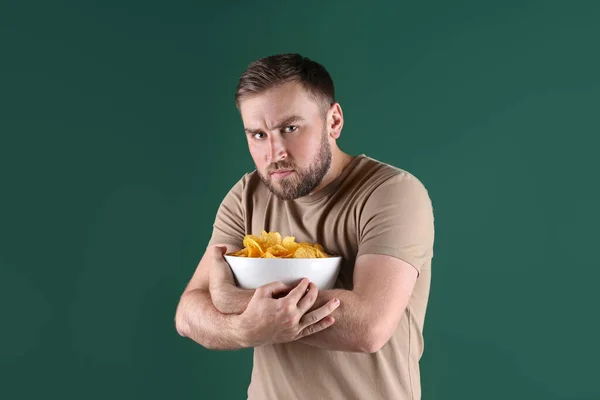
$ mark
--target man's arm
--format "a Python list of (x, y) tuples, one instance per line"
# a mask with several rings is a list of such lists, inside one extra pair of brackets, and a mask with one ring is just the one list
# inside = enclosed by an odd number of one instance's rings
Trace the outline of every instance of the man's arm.
[(327, 330), (298, 340), (303, 343), (324, 349), (346, 351), (371, 353), (377, 351), (386, 344), (396, 329), (404, 313), (414, 287), (418, 274), (417, 270), (411, 265), (397, 258), (385, 255), (373, 254), (360, 255), (356, 262), (354, 269), (354, 287), (352, 291), (338, 289), (321, 291), (314, 307), (326, 302), (331, 298), (336, 297), (340, 299), (340, 307), (330, 315), (335, 318), (336, 323)]
[[(256, 290), (242, 289), (237, 287), (234, 280), (233, 274), (229, 266), (223, 258), (217, 262), (213, 262), (210, 267), (209, 276), (209, 281), (210, 295), (215, 308), (220, 312), (224, 314), (239, 314), (243, 313), (254, 294)], [(240, 248), (236, 246), (228, 246), (226, 252), (237, 252)]]
[[(351, 352), (373, 352), (379, 350), (389, 339), (398, 325), (410, 298), (417, 276), (417, 270), (411, 265), (392, 256), (370, 254), (361, 256), (357, 259), (354, 269), (354, 287), (352, 291), (340, 289), (324, 290), (318, 292), (318, 297), (311, 311), (322, 306), (335, 297), (340, 300), (340, 306), (331, 315), (336, 322), (328, 329), (300, 339), (300, 342), (319, 348)], [(239, 289), (230, 282), (220, 287), (218, 298), (219, 310), (232, 314), (241, 314), (245, 309), (255, 290)]]
[(342, 295), (325, 291), (318, 301), (326, 301), (329, 295), (340, 296), (341, 306), (331, 315), (336, 319), (336, 323), (329, 332), (324, 332), (309, 338), (302, 338), (302, 342), (318, 347), (341, 350), (353, 349), (363, 352), (375, 352), (386, 344), (396, 329), (405, 311), (412, 294), (419, 272), (426, 260), (431, 258), (434, 234), (434, 224), (432, 204), (427, 191), (423, 184), (411, 174), (401, 173), (388, 179), (376, 188), (362, 207), (358, 224), (359, 242), (353, 277), (353, 292)]
[(191, 339), (209, 349), (237, 349), (248, 347), (239, 335), (237, 329), (238, 315), (224, 315), (215, 308), (212, 302), (209, 290), (209, 258), (205, 252), (193, 276), (181, 297), (177, 308), (175, 320), (177, 330), (180, 335)]
[(217, 350), (233, 350), (248, 347), (237, 334), (236, 321), (237, 315), (226, 315), (221, 313), (213, 306), (208, 289), (195, 289), (187, 291), (181, 296), (176, 315), (176, 329), (181, 336), (189, 338), (208, 349)]
[(224, 274), (224, 281), (233, 286), (233, 275), (225, 262), (225, 268), (213, 268), (224, 263), (223, 256), (228, 247), (215, 245), (208, 248), (181, 299), (176, 314), (176, 328), (182, 336), (191, 338), (208, 349), (236, 349), (244, 347), (253, 347), (269, 344), (290, 342), (306, 336), (314, 334), (330, 327), (335, 321), (329, 316), (339, 305), (332, 301), (316, 309), (310, 310), (317, 298), (317, 288), (309, 288), (309, 280), (303, 280), (292, 288), (280, 282), (273, 282), (262, 286), (255, 290), (253, 295), (243, 313), (239, 315), (224, 315), (217, 310), (212, 303), (210, 275), (215, 271), (219, 274)]

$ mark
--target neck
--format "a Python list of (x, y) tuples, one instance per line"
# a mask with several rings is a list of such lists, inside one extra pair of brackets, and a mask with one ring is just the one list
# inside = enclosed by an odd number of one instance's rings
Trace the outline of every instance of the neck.
[(339, 150), (332, 152), (332, 159), (330, 168), (328, 172), (323, 179), (321, 183), (311, 194), (317, 192), (325, 187), (330, 183), (336, 179), (344, 170), (347, 165), (352, 161), (353, 157)]

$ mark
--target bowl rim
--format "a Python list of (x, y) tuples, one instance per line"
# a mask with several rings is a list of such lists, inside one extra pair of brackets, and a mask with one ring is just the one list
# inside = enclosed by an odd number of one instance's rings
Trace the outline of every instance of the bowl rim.
[(333, 256), (317, 258), (316, 257), (312, 258), (277, 258), (255, 257), (244, 257), (228, 255), (224, 255), (225, 258), (245, 259), (252, 260), (286, 260), (284, 261), (293, 260), (323, 260), (340, 259), (343, 257), (339, 256)]

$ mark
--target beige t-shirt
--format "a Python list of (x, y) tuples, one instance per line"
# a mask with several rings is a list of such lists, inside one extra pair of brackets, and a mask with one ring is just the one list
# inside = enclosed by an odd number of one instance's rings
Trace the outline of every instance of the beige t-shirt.
[(242, 247), (243, 237), (248, 234), (259, 236), (262, 230), (279, 232), (283, 236), (294, 236), (298, 242), (302, 241), (321, 244), (329, 254), (341, 255), (343, 259), (341, 271), (335, 287), (352, 290), (354, 262), (361, 254), (385, 254), (404, 260), (416, 268), (419, 274), (411, 299), (395, 332), (382, 349), (372, 354), (323, 350), (298, 342), (261, 346), (254, 349), (254, 361), (248, 396), (250, 400), (334, 399), (338, 400), (421, 399), (419, 361), (423, 352), (423, 328), (430, 285), (434, 238), (434, 220), (432, 204), (426, 188), (416, 177), (406, 171), (361, 154), (355, 158), (334, 181), (320, 191), (294, 201), (284, 201), (272, 194), (262, 182), (256, 171), (245, 174), (232, 188), (219, 207), (209, 245), (221, 243)]

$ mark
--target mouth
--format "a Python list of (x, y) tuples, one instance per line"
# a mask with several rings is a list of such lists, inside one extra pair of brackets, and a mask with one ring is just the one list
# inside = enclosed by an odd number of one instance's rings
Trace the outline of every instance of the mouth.
[(295, 172), (293, 171), (295, 170), (277, 170), (270, 173), (270, 176), (276, 179), (283, 178), (288, 176)]

